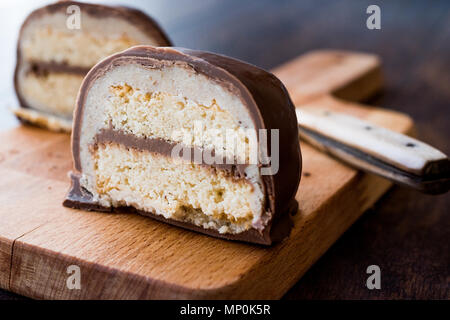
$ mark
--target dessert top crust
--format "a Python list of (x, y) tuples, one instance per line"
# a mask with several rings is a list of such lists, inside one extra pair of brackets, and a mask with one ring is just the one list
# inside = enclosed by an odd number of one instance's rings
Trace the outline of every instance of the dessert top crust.
[[(267, 226), (261, 235), (269, 244), (271, 238), (270, 231), (271, 227), (283, 214), (287, 214), (294, 205), (296, 192), (300, 181), (301, 171), (301, 155), (298, 136), (297, 120), (294, 106), (283, 84), (272, 74), (255, 66), (224, 56), (207, 52), (197, 51), (182, 48), (141, 46), (136, 46), (104, 59), (91, 69), (85, 78), (79, 92), (75, 111), (72, 138), (72, 148), (75, 170), (82, 173), (82, 167), (80, 157), (80, 139), (84, 107), (88, 93), (94, 82), (116, 66), (137, 63), (149, 68), (158, 68), (164, 65), (179, 64), (186, 64), (196, 72), (204, 75), (240, 98), (252, 119), (255, 129), (279, 129), (279, 171), (273, 175), (263, 175), (262, 179), (266, 194), (266, 209), (261, 218), (261, 224)], [(267, 134), (267, 156), (270, 156), (271, 144), (271, 135)]]
[(129, 23), (134, 25), (140, 29), (144, 33), (157, 40), (157, 42), (164, 46), (171, 46), (172, 44), (170, 40), (158, 23), (149, 16), (140, 10), (124, 6), (111, 6), (96, 4), (84, 3), (73, 1), (58, 1), (58, 2), (39, 8), (30, 13), (22, 25), (20, 32), (21, 35), (24, 29), (30, 21), (60, 12), (65, 14), (68, 7), (72, 5), (76, 5), (80, 7), (82, 13), (86, 13), (91, 16), (99, 19), (106, 18), (115, 18), (125, 20)]

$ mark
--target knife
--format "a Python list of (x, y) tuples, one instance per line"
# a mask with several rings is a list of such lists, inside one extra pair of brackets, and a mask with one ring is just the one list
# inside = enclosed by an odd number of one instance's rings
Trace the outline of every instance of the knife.
[(352, 116), (342, 113), (318, 108), (316, 109), (296, 109), (300, 138), (322, 151), (356, 168), (385, 178), (396, 184), (406, 186), (428, 194), (439, 194), (446, 193), (450, 188), (450, 161), (444, 153), (425, 143), (405, 135), (386, 129)]

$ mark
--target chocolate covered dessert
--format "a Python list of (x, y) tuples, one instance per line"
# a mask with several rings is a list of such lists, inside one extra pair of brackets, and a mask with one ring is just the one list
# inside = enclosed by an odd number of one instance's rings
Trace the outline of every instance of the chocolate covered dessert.
[(72, 126), (72, 116), (78, 90), (84, 77), (91, 67), (105, 57), (138, 44), (143, 44), (157, 46), (171, 46), (170, 42), (162, 30), (149, 16), (138, 10), (122, 7), (116, 7), (67, 1), (63, 1), (34, 10), (27, 18), (21, 28), (18, 42), (17, 55), (17, 63), (15, 73), (15, 90), (21, 106), (14, 111), (17, 117), (25, 122), (31, 123), (55, 130), (70, 131)]
[(72, 138), (72, 148), (75, 170), (72, 174), (72, 186), (64, 203), (68, 207), (88, 210), (134, 212), (179, 226), (222, 238), (245, 241), (268, 245), (288, 235), (291, 225), (289, 214), (297, 211), (296, 193), (300, 179), (301, 161), (296, 115), (290, 98), (283, 84), (272, 74), (247, 63), (216, 54), (179, 48), (137, 46), (107, 58), (91, 69), (81, 86), (77, 101)]

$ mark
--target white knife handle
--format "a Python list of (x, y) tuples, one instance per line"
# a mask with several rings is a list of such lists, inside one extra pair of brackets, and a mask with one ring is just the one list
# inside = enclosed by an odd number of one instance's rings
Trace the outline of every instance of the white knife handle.
[(354, 117), (340, 113), (318, 108), (314, 110), (310, 109), (296, 109), (299, 126), (299, 133), (300, 137), (322, 150), (361, 170), (376, 174), (397, 183), (414, 188), (426, 193), (436, 194), (448, 192), (450, 185), (450, 161), (445, 154), (429, 145), (405, 135), (380, 127)]

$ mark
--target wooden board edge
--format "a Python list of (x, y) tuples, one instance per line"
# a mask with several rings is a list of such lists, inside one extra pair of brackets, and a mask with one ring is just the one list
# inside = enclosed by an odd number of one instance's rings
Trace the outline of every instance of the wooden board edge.
[[(62, 300), (71, 299), (75, 300), (120, 299), (163, 299), (170, 295), (170, 289), (176, 289), (162, 281), (151, 279), (124, 271), (101, 265), (96, 265), (80, 259), (49, 250), (44, 249), (19, 241), (15, 245), (12, 267), (10, 290), (18, 294), (34, 299), (43, 299)], [(70, 266), (76, 266), (80, 267), (81, 289), (69, 289), (67, 282), (71, 274), (67, 272)], [(189, 289), (185, 293), (182, 287), (176, 287), (177, 296), (173, 298), (184, 299), (189, 299)], [(161, 288), (168, 288), (162, 291)]]
[(12, 253), (13, 247), (13, 243), (15, 242), (3, 237), (0, 237), (0, 288), (10, 291), (10, 280), (12, 261), (13, 251)]
[[(318, 49), (305, 53), (271, 70), (286, 86), (291, 96), (292, 101), (297, 105), (300, 105), (321, 97), (331, 95), (344, 100), (356, 102), (360, 102), (365, 101), (381, 90), (383, 86), (383, 79), (381, 67), (381, 61), (379, 56), (370, 53), (349, 51), (333, 49)], [(334, 76), (328, 83), (323, 82), (323, 79), (307, 79), (295, 76), (303, 70), (312, 70), (317, 69), (318, 64), (323, 66), (320, 71), (316, 71), (315, 75), (339, 72), (339, 77)], [(358, 68), (352, 68), (350, 64), (358, 64)]]

